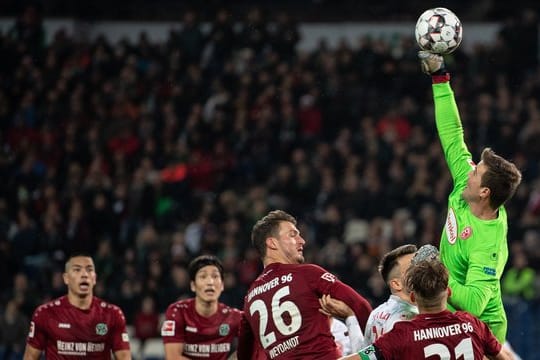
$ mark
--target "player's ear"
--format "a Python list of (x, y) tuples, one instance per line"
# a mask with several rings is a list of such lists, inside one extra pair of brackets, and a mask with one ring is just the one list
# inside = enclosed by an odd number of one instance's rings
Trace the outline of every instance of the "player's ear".
[(63, 280), (65, 285), (68, 285), (68, 275), (65, 271), (63, 274)]
[(390, 287), (395, 290), (398, 291), (404, 290), (401, 282), (400, 279), (396, 278), (394, 278), (389, 281), (389, 283)]
[(195, 284), (195, 283), (192, 279), (192, 281), (190, 281), (190, 288), (192, 292), (195, 292), (196, 291)]
[(449, 287), (447, 287), (447, 291), (448, 297), (450, 297), (452, 293), (451, 288)]
[(480, 194), (479, 194), (482, 199), (486, 199), (490, 197), (491, 193), (491, 189), (487, 187), (481, 187), (480, 190)]
[(266, 244), (267, 248), (274, 250), (278, 249), (277, 248), (277, 238), (273, 237), (267, 237), (266, 240)]
[(414, 292), (412, 292), (409, 294), (411, 302), (414, 303), (416, 302), (415, 296)]

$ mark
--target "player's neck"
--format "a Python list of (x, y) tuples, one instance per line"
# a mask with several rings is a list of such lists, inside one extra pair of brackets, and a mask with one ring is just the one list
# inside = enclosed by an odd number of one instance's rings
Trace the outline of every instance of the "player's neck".
[(302, 260), (289, 258), (278, 253), (267, 253), (266, 257), (262, 260), (263, 264), (263, 268), (271, 264), (277, 263), (280, 264), (299, 264), (303, 263), (303, 258)]
[(217, 312), (218, 308), (218, 302), (216, 301), (211, 302), (203, 301), (199, 299), (195, 298), (195, 308), (198, 314), (202, 316), (207, 317), (214, 315)]
[(83, 296), (82, 297), (72, 293), (68, 293), (67, 296), (69, 303), (73, 306), (79, 309), (83, 310), (87, 310), (91, 307), (92, 301), (93, 296), (90, 294)]
[(396, 296), (403, 301), (411, 304), (415, 305), (411, 300), (410, 295), (407, 293), (402, 292), (404, 291), (395, 291), (397, 292), (393, 292), (392, 295)]
[(440, 313), (446, 310), (446, 304), (445, 306), (427, 307), (418, 306), (419, 313), (424, 314), (433, 314)]
[(469, 204), (471, 211), (472, 214), (476, 217), (482, 220), (492, 220), (497, 218), (498, 216), (498, 209), (493, 210), (488, 204), (481, 202), (470, 202)]

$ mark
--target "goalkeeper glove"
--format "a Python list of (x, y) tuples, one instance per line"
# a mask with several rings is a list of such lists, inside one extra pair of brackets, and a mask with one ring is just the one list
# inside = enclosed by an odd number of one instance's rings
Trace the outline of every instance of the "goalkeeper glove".
[(427, 51), (419, 51), (418, 56), (420, 60), (421, 66), (423, 72), (429, 75), (442, 75), (446, 74), (446, 72), (444, 64), (444, 60), (442, 56), (437, 54), (431, 53)]
[(427, 261), (440, 260), (439, 257), (439, 252), (437, 248), (432, 245), (427, 244), (420, 247), (411, 260), (411, 265), (415, 265), (422, 261)]

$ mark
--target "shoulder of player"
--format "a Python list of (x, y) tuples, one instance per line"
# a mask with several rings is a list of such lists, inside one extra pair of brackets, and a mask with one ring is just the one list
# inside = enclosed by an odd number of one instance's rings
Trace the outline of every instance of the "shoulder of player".
[(469, 321), (477, 323), (481, 322), (480, 320), (471, 314), (465, 311), (458, 310), (458, 311), (453, 312), (452, 315), (458, 318), (462, 321)]
[(182, 299), (172, 303), (167, 307), (166, 311), (167, 313), (180, 311), (184, 311), (194, 306), (194, 298), (190, 298), (186, 299)]
[(219, 310), (224, 314), (229, 314), (231, 315), (240, 317), (242, 315), (243, 311), (220, 302), (219, 305)]
[(287, 269), (288, 269), (295, 272), (300, 272), (304, 275), (314, 274), (314, 275), (318, 276), (329, 272), (322, 267), (318, 265), (309, 263), (304, 263), (306, 264), (288, 264)]
[(66, 296), (62, 296), (62, 297), (57, 298), (40, 305), (35, 309), (34, 314), (35, 315), (37, 315), (41, 313), (50, 311), (50, 309), (52, 309), (61, 305), (62, 305), (64, 297)]
[(98, 308), (102, 309), (109, 312), (118, 313), (123, 316), (123, 312), (121, 308), (118, 306), (112, 303), (106, 301), (97, 297), (94, 297), (92, 301), (92, 306)]

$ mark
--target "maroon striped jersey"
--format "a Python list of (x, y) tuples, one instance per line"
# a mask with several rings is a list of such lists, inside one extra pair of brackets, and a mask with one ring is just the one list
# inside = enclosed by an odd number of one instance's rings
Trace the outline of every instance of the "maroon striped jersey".
[(27, 340), (28, 344), (37, 349), (44, 351), (46, 359), (110, 359), (113, 352), (130, 349), (125, 319), (122, 311), (118, 306), (110, 304), (94, 296), (90, 308), (86, 310), (79, 309), (68, 302), (68, 296), (63, 296), (38, 307), (33, 315)]
[(334, 339), (331, 333), (329, 318), (320, 312), (319, 299), (324, 295), (329, 294), (334, 298), (342, 300), (352, 308), (358, 319), (361, 327), (365, 327), (371, 308), (368, 302), (354, 290), (340, 281), (333, 275), (317, 265), (309, 264), (290, 264), (272, 263), (265, 267), (262, 274), (253, 282), (245, 298), (244, 319), (241, 325), (238, 354), (239, 360), (250, 359), (252, 352), (252, 344), (255, 340), (264, 350), (268, 359), (303, 359), (334, 360), (340, 356)]
[(202, 358), (212, 360), (226, 360), (233, 350), (234, 341), (238, 336), (239, 325), (242, 314), (240, 310), (225, 305), (221, 303), (218, 304), (218, 311), (210, 317), (205, 317), (197, 313), (195, 309), (195, 299), (191, 298), (178, 301), (170, 305), (166, 311), (165, 320), (162, 325), (161, 334), (164, 344), (171, 343), (183, 343), (183, 355), (192, 358)]
[[(446, 310), (436, 314), (420, 314), (410, 321), (399, 322), (395, 324), (393, 330), (379, 338), (373, 345), (385, 360), (396, 359), (406, 360), (433, 359), (449, 359), (482, 360), (485, 355), (493, 356), (499, 353), (501, 349), (501, 345), (486, 325), (469, 313), (459, 311), (454, 313)], [(372, 357), (366, 356), (367, 359), (377, 359), (373, 353)]]

